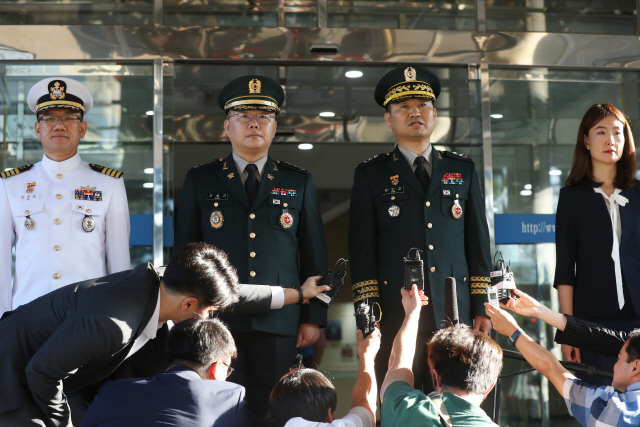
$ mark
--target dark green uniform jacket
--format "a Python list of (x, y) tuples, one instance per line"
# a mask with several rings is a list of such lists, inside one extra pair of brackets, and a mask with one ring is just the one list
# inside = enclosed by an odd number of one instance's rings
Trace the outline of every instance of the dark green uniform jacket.
[[(263, 171), (258, 192), (251, 207), (233, 158), (230, 154), (226, 159), (220, 159), (192, 168), (186, 175), (180, 200), (175, 237), (176, 249), (189, 242), (204, 241), (226, 252), (232, 265), (236, 268), (241, 283), (280, 286), (286, 288), (299, 287), (308, 276), (325, 274), (327, 266), (327, 252), (317, 195), (312, 176), (306, 170), (281, 161), (275, 161), (269, 157)], [(259, 331), (288, 336), (297, 336), (299, 323), (308, 323), (326, 326), (326, 310), (317, 304), (301, 305), (289, 305), (262, 315), (223, 316), (233, 333)], [(282, 224), (281, 218), (291, 220)]]
[[(371, 302), (377, 302), (381, 305), (383, 330), (398, 330), (404, 318), (400, 290), (403, 285), (404, 270), (403, 259), (411, 248), (419, 248), (424, 262), (424, 274), (429, 283), (430, 308), (435, 319), (421, 319), (421, 325), (441, 325), (444, 319), (445, 277), (455, 277), (460, 321), (470, 325), (474, 316), (478, 314), (485, 315), (484, 305), (491, 267), (489, 235), (483, 197), (473, 162), (465, 157), (450, 152), (433, 150), (431, 178), (427, 196), (402, 153), (396, 148), (393, 152), (381, 154), (359, 165), (355, 172), (351, 201), (349, 240), (353, 295), (356, 305), (365, 297)], [(457, 220), (451, 212), (456, 199), (463, 212)]]

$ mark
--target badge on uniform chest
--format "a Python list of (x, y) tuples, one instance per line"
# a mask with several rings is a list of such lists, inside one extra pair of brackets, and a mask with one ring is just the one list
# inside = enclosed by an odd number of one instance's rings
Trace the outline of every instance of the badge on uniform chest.
[(463, 211), (458, 199), (456, 199), (454, 200), (454, 204), (452, 207), (452, 214), (455, 219), (459, 219), (462, 215)]
[(221, 212), (217, 210), (213, 211), (210, 217), (210, 223), (212, 228), (215, 229), (220, 229), (222, 226), (224, 222), (224, 218)]
[(292, 227), (294, 222), (293, 216), (288, 212), (288, 209), (284, 208), (280, 217), (280, 224), (284, 229), (288, 229)]
[(89, 187), (91, 186), (83, 187), (81, 185), (80, 189), (75, 189), (75, 200), (79, 200), (102, 201), (102, 191), (97, 191), (95, 187)]
[(91, 215), (86, 215), (85, 213), (85, 216), (82, 222), (82, 226), (84, 231), (87, 232), (91, 232), (95, 230), (95, 221)]

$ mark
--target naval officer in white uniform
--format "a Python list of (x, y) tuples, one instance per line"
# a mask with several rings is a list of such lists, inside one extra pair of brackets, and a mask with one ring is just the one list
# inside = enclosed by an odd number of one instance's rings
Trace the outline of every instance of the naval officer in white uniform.
[[(80, 140), (85, 136), (87, 124), (82, 117), (92, 109), (93, 99), (89, 91), (81, 82), (68, 78), (47, 78), (34, 85), (28, 95), (28, 105), (36, 115), (35, 132), (44, 149), (42, 161), (0, 173), (0, 315), (65, 285), (130, 269), (129, 239), (130, 231), (128, 203), (121, 171), (83, 162), (77, 151)], [(14, 282), (11, 277), (13, 246), (16, 253)]]

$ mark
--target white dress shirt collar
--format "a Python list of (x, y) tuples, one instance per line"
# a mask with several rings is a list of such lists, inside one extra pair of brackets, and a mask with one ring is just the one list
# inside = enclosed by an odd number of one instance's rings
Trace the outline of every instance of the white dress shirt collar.
[(133, 345), (126, 358), (130, 357), (146, 344), (150, 339), (155, 339), (157, 332), (164, 324), (164, 322), (159, 322), (160, 301), (160, 297), (161, 293), (159, 289), (158, 294), (157, 303), (154, 311), (149, 321), (141, 333), (136, 339)]
[(68, 159), (61, 162), (57, 162), (48, 158), (45, 154), (43, 156), (41, 164), (47, 169), (53, 172), (61, 172), (65, 171), (70, 170), (80, 165), (82, 161), (77, 151), (74, 156)]

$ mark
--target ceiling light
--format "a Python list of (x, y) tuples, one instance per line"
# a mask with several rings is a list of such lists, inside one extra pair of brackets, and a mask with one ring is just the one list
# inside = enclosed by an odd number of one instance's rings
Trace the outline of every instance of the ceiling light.
[(307, 143), (302, 143), (298, 145), (298, 148), (301, 150), (309, 150), (313, 148), (313, 144)]
[(501, 114), (491, 114), (490, 117), (495, 119), (499, 119), (503, 118), (503, 115)]
[(530, 196), (532, 195), (532, 191), (530, 190), (522, 190), (521, 192), (520, 190), (520, 195), (523, 196)]
[(154, 173), (154, 169), (152, 168), (145, 168), (144, 171), (145, 174), (152, 174)]
[(153, 116), (154, 114), (154, 113), (151, 109), (149, 112), (148, 110), (145, 114), (148, 116)]
[(524, 187), (525, 190), (530, 190), (532, 189), (532, 185), (530, 184), (525, 184)]
[(363, 71), (353, 70), (351, 71), (347, 71), (344, 75), (348, 78), (359, 78), (363, 76)]
[(143, 183), (143, 187), (146, 188), (153, 188), (154, 186), (155, 185), (151, 182), (146, 182), (148, 183)]
[(333, 112), (322, 112), (318, 114), (320, 115), (318, 116), (325, 117), (335, 117), (335, 113)]
[(549, 171), (549, 175), (552, 176), (560, 176), (562, 173), (562, 171), (557, 169), (553, 169)]

